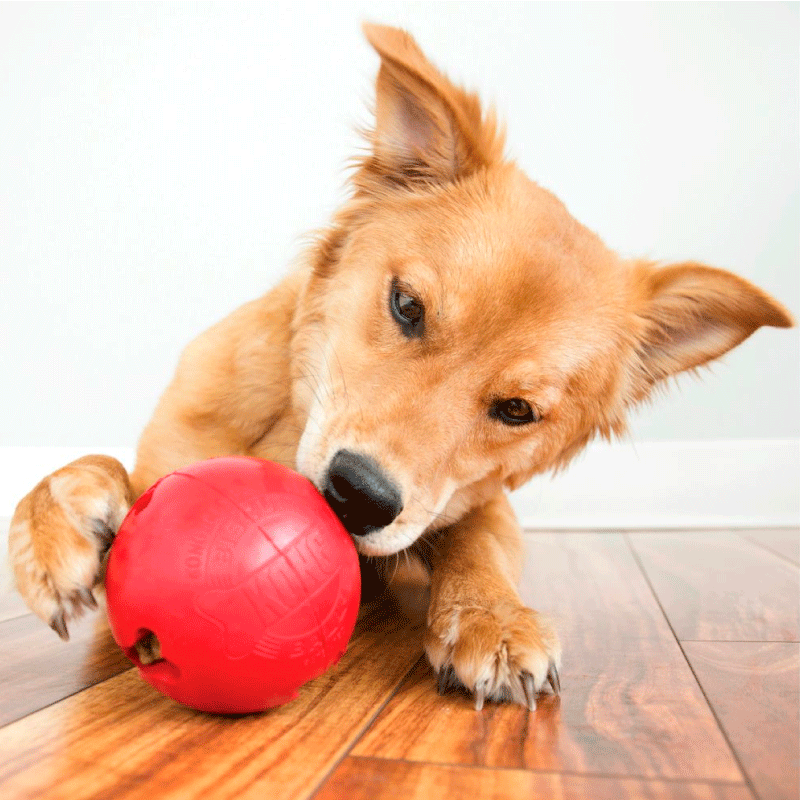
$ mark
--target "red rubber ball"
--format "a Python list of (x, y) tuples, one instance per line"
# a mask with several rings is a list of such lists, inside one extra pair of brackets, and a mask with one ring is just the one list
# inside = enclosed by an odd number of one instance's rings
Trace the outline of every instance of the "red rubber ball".
[[(248, 713), (279, 705), (297, 697), (299, 687), (324, 672), (343, 655), (355, 624), (360, 598), (359, 562), (352, 540), (326, 502), (308, 480), (281, 465), (253, 458), (233, 457), (203, 461), (165, 476), (140, 497), (122, 523), (110, 552), (105, 579), (109, 621), (115, 640), (137, 666), (144, 680), (176, 701), (199, 710), (221, 713)], [(160, 644), (161, 659), (151, 664), (140, 663), (135, 644), (153, 633)]]

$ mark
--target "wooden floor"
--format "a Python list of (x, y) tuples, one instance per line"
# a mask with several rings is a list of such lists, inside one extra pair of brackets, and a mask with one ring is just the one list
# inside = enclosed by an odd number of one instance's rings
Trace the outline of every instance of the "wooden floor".
[(462, 693), (437, 696), (432, 675), (421, 655), (420, 630), (383, 603), (362, 620), (339, 666), (303, 689), (298, 700), (278, 710), (242, 718), (212, 717), (182, 708), (145, 685), (115, 647), (105, 627), (90, 621), (75, 628), (69, 645), (31, 616), (12, 592), (0, 592), (0, 796), (4, 799), (245, 798), (347, 800), (458, 798), (725, 800), (787, 800), (798, 797), (798, 529), (757, 531), (640, 533), (530, 533), (523, 593), (530, 605), (557, 618), (564, 645), (561, 698), (543, 695), (534, 714), (519, 707), (488, 705), (479, 713)]

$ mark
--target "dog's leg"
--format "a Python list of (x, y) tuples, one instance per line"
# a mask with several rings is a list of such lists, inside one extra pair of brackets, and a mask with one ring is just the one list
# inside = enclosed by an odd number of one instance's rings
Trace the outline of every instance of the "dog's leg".
[(161, 476), (186, 464), (216, 455), (241, 452), (244, 446), (222, 431), (214, 429), (207, 433), (186, 425), (170, 405), (162, 403), (140, 440), (136, 467), (130, 475), (118, 460), (104, 455), (86, 456), (70, 463), (43, 479), (17, 505), (9, 531), (9, 557), (17, 588), (30, 608), (65, 640), (69, 638), (68, 623), (96, 605), (93, 589), (101, 584), (104, 576), (104, 559), (121, 523), (135, 499)]
[(9, 556), (17, 587), (30, 608), (64, 639), (68, 638), (67, 621), (79, 617), (86, 608), (97, 608), (92, 589), (101, 582), (104, 557), (121, 522), (134, 500), (134, 492), (127, 472), (121, 463), (108, 456), (93, 455), (81, 458), (56, 471), (41, 481), (17, 504), (9, 532)]
[(555, 693), (559, 690), (560, 645), (554, 630), (540, 615), (523, 604), (516, 589), (520, 575), (522, 552), (522, 537), (518, 523), (505, 495), (499, 495), (495, 500), (471, 512), (443, 535), (433, 567), (425, 649), (431, 663), (438, 674), (439, 691), (443, 693), (452, 685), (461, 684), (474, 694), (476, 708), (480, 709), (485, 699), (514, 701), (535, 709), (536, 695), (547, 679)]
[(93, 610), (98, 606), (92, 589), (101, 585), (104, 577), (104, 560), (122, 521), (136, 498), (161, 476), (188, 463), (216, 455), (238, 452), (241, 448), (214, 441), (213, 445), (175, 419), (169, 420), (169, 411), (161, 407), (140, 440), (136, 467), (130, 475), (118, 460), (104, 455), (85, 456), (59, 469), (39, 482), (17, 505), (9, 528), (9, 558), (16, 586), (29, 608), (65, 640), (69, 639), (68, 622), (80, 617), (87, 608)]
[(64, 639), (68, 639), (68, 623), (96, 605), (92, 589), (102, 583), (104, 558), (121, 523), (135, 499), (160, 477), (184, 465), (210, 457), (244, 452), (244, 443), (221, 424), (204, 426), (186, 423), (184, 406), (169, 401), (176, 390), (173, 382), (140, 439), (136, 467), (130, 475), (119, 461), (108, 456), (94, 455), (80, 458), (44, 478), (16, 507), (9, 533), (9, 556), (17, 588), (30, 608)]
[(197, 424), (187, 408), (198, 401), (184, 370), (179, 369), (175, 379), (167, 390), (139, 442), (136, 467), (130, 475), (119, 461), (108, 456), (94, 455), (80, 458), (44, 478), (16, 507), (9, 533), (9, 557), (18, 589), (29, 607), (64, 639), (68, 639), (68, 623), (96, 605), (92, 589), (102, 583), (104, 558), (121, 523), (135, 499), (160, 477), (186, 464), (213, 456), (244, 452), (244, 443), (221, 422), (208, 424), (209, 414), (205, 413), (206, 424)]
[(160, 477), (187, 464), (215, 456), (241, 454), (279, 418), (288, 405), (288, 343), (292, 311), (302, 280), (293, 275), (262, 299), (245, 305), (193, 341), (185, 350), (172, 383), (167, 388), (139, 442), (136, 466), (129, 476), (122, 464), (108, 456), (89, 456), (76, 460), (43, 479), (16, 507), (9, 534), (9, 555), (17, 587), (29, 607), (63, 638), (68, 639), (68, 622), (96, 604), (92, 590), (102, 582), (104, 557), (123, 518), (136, 498)]

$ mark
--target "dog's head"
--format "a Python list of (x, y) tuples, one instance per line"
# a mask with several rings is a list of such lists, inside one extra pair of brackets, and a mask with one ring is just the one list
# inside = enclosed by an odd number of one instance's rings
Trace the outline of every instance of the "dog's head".
[(297, 457), (298, 468), (322, 490), (366, 554), (387, 555), (409, 547), (428, 529), (445, 526), (503, 487), (516, 487), (538, 472), (562, 466), (595, 435), (610, 436), (624, 431), (627, 408), (645, 398), (662, 380), (722, 355), (763, 325), (791, 326), (789, 314), (761, 290), (732, 274), (690, 262), (664, 267), (620, 258), (570, 215), (563, 204), (503, 157), (503, 139), (492, 117), (483, 113), (475, 96), (456, 88), (428, 62), (411, 37), (396, 29), (367, 25), (364, 32), (381, 57), (372, 147), (353, 175), (354, 195), (314, 248), (312, 272), (294, 323), (295, 402), (307, 417)]

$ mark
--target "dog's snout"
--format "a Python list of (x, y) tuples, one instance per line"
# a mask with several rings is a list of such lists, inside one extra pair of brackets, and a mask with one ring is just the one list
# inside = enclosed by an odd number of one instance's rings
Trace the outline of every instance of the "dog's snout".
[(323, 494), (348, 531), (355, 535), (365, 535), (388, 525), (397, 517), (402, 509), (400, 492), (385, 474), (377, 463), (369, 457), (346, 450), (339, 450), (331, 461), (326, 478)]

